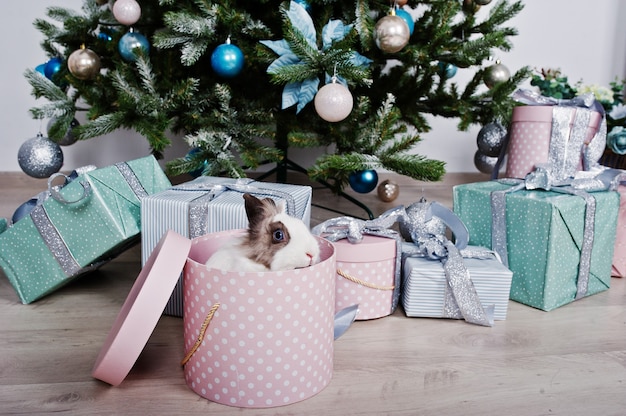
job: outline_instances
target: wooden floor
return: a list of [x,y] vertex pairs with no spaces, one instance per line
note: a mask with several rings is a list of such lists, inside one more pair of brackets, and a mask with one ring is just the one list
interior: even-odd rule
[[[91,371],[98,353],[140,268],[140,249],[135,247],[97,271],[30,305],[22,305],[5,277],[0,272],[0,414],[157,415],[387,415],[626,415],[626,279],[612,279],[612,289],[549,312],[544,312],[510,301],[507,321],[496,321],[494,328],[481,327],[454,320],[406,318],[401,309],[391,316],[375,320],[356,322],[334,345],[334,378],[323,391],[309,399],[288,406],[268,409],[240,409],[209,402],[186,387],[180,362],[183,355],[181,318],[163,316],[135,366],[122,384],[116,388],[92,378]],[[487,179],[481,175],[449,175],[443,183],[429,184],[400,180],[401,195],[394,203],[382,203],[375,194],[359,195],[377,215],[394,205],[414,203],[421,195],[449,206],[451,202],[451,186],[455,183]],[[17,206],[44,188],[46,181],[28,179],[21,174],[0,173],[0,216],[10,217]],[[359,209],[321,189],[314,191],[316,203],[337,207],[357,216],[364,215]],[[312,219],[313,224],[338,214],[316,207]]]

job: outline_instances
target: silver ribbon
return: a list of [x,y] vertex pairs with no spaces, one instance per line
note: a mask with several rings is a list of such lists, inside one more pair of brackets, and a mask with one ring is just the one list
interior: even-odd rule
[[264,188],[258,185],[260,183],[248,178],[238,179],[233,183],[225,183],[221,184],[209,183],[198,180],[191,181],[171,188],[177,191],[207,191],[207,193],[195,199],[189,203],[188,210],[189,238],[195,238],[204,235],[208,233],[208,219],[209,203],[223,193],[229,191],[268,196],[284,200],[286,204],[286,213],[292,216],[296,216],[296,205],[295,198],[287,192],[275,189]]
[[[436,207],[437,215],[451,230],[454,235],[459,237],[456,245],[446,238],[444,234],[436,234],[422,231],[429,228],[414,224],[409,225],[413,228],[411,234],[414,245],[409,249],[404,245],[402,256],[405,258],[412,255],[441,261],[446,278],[446,289],[444,293],[444,307],[443,314],[444,318],[463,319],[469,323],[485,326],[493,326],[495,305],[483,307],[469,274],[460,250],[467,245],[467,229],[458,217],[450,210],[439,204],[431,203],[428,209],[432,211],[432,207]],[[431,218],[428,214],[425,218]]]
[[[82,175],[96,169],[91,165],[74,170],[69,176],[59,173],[51,176],[48,181],[48,190],[39,194],[37,204],[30,214],[31,220],[38,231],[43,241],[65,274],[69,277],[95,269],[108,260],[102,260],[82,268],[66,244],[57,227],[53,224],[46,211],[43,202],[49,197],[64,205],[73,204],[84,201],[92,195],[92,189],[90,183],[81,179],[80,183],[83,189],[83,193],[77,200],[68,200],[60,192],[62,188],[70,182],[78,178]],[[116,167],[138,198],[147,193],[130,167],[125,163],[117,163]],[[58,186],[52,186],[53,179],[60,176],[65,177],[65,184]]]
[[626,173],[613,169],[607,169],[602,171],[594,177],[585,177],[572,180],[566,183],[556,181],[548,168],[538,166],[536,170],[528,174],[524,181],[512,179],[505,179],[498,181],[513,186],[509,189],[491,192],[492,226],[492,248],[500,257],[504,265],[508,267],[508,250],[506,218],[506,195],[521,190],[533,190],[538,189],[573,195],[583,198],[585,202],[585,218],[582,243],[580,253],[576,299],[584,298],[587,294],[594,237],[596,203],[595,199],[589,192],[613,190],[618,186],[620,181],[626,178]]
[[329,241],[334,242],[346,238],[351,244],[359,244],[363,239],[363,235],[370,235],[394,239],[396,243],[395,274],[394,279],[394,288],[392,296],[392,302],[390,313],[394,312],[398,305],[400,295],[401,279],[402,240],[399,234],[395,230],[388,229],[406,215],[405,208],[401,206],[387,211],[377,218],[370,220],[363,220],[347,216],[330,219],[314,227],[311,231],[314,235],[322,236]]
[[[584,170],[589,170],[596,165],[603,153],[606,146],[606,137],[607,131],[605,111],[603,107],[595,98],[593,94],[589,93],[566,100],[543,96],[531,90],[519,89],[513,95],[513,99],[521,103],[529,105],[539,105],[554,106],[553,111],[551,140],[549,148],[549,162],[558,181],[575,175],[579,162],[582,158]],[[593,112],[601,113],[602,119],[600,126],[592,139],[588,144],[584,143],[590,118]],[[576,107],[576,112],[570,129],[571,107]]]

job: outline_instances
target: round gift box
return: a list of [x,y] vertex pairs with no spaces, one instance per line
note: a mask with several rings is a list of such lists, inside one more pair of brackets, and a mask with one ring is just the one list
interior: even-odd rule
[[[190,357],[183,367],[187,385],[199,395],[214,402],[237,407],[262,408],[286,405],[306,399],[316,394],[326,387],[332,378],[333,362],[335,279],[335,250],[332,243],[316,236],[320,246],[320,262],[310,267],[287,271],[255,272],[222,271],[206,267],[204,263],[223,243],[244,230],[233,230],[210,234],[194,239],[183,273],[183,317],[185,350]],[[214,313],[207,326],[206,320],[213,307]],[[204,337],[200,336],[203,323],[206,327]],[[193,354],[189,353],[195,346],[199,347]]]
[[[534,170],[535,165],[548,162],[552,128],[553,106],[518,106],[513,109],[512,114],[508,152],[507,167],[505,176],[509,178],[523,178],[530,172]],[[594,111],[591,115],[584,140],[585,144],[590,144],[602,120],[602,115]],[[571,128],[573,121],[574,107],[572,107]],[[582,169],[582,161],[578,167]]]
[[345,239],[337,240],[335,244],[337,259],[336,289],[335,310],[337,311],[358,303],[359,309],[355,320],[365,320],[379,318],[389,315],[393,312],[392,308],[395,285],[396,245],[396,239],[369,235],[363,235],[362,241],[354,244]]

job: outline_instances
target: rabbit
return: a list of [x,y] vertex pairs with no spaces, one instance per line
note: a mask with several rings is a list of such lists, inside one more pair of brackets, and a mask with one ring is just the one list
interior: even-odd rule
[[206,262],[206,266],[226,271],[269,271],[288,270],[310,266],[319,262],[320,254],[319,244],[303,221],[286,213],[284,200],[277,203],[270,198],[259,199],[249,193],[243,195],[249,226],[246,234],[240,237],[236,237],[222,245]]

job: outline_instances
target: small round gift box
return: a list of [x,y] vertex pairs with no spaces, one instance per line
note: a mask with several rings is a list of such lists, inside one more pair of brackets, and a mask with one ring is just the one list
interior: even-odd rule
[[[547,163],[550,158],[551,141],[561,136],[564,142],[561,155],[555,155],[551,156],[565,159],[567,151],[574,152],[577,156],[578,170],[582,170],[582,148],[590,143],[596,137],[602,121],[602,115],[595,111],[573,107],[557,108],[566,114],[566,120],[554,121],[554,112],[555,106],[530,105],[526,106],[518,106],[513,109],[511,122],[506,173],[505,176],[509,178],[523,178],[539,164]],[[585,113],[589,113],[584,119],[584,125],[579,125]],[[578,149],[571,149],[572,145],[578,145]]]
[[359,304],[356,320],[365,320],[378,318],[390,315],[393,311],[394,298],[396,290],[396,258],[397,252],[396,239],[364,234],[362,240],[358,243],[352,243],[347,239],[342,239],[334,242],[336,250],[337,262],[335,311],[338,311],[352,305]]
[[92,373],[94,377],[113,385],[119,385],[130,371],[155,327],[183,270],[183,296],[184,356],[180,357],[186,383],[197,394],[212,401],[236,407],[263,408],[287,405],[312,397],[326,387],[332,378],[335,304],[335,249],[333,244],[319,237],[320,261],[310,267],[286,271],[256,272],[228,272],[209,268],[203,263],[226,241],[245,230],[231,230],[206,235],[192,240],[170,231],[161,239],[136,280],[100,352]]

